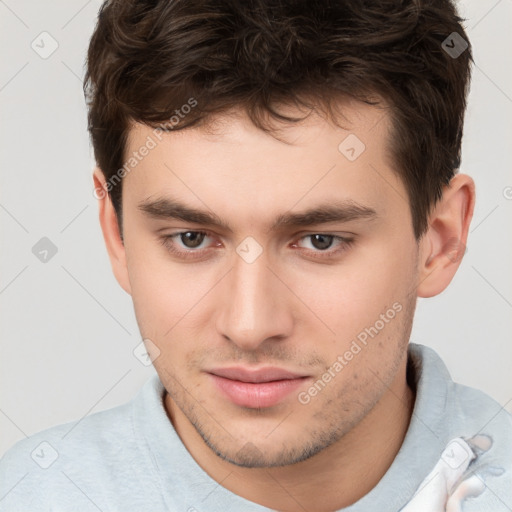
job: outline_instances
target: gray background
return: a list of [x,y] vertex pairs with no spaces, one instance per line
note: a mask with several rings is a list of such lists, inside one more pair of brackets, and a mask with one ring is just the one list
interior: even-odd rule
[[[83,62],[101,0],[82,1],[0,0],[0,36],[3,60],[0,72],[1,131],[0,216],[1,230],[0,275],[1,348],[0,371],[0,455],[17,440],[55,424],[76,420],[129,400],[155,370],[145,366],[132,354],[140,339],[130,299],[113,278],[97,219],[97,204],[93,196],[91,175],[94,163],[86,129],[86,114],[82,91]],[[419,300],[412,341],[429,345],[443,357],[455,380],[483,390],[512,412],[512,344],[510,340],[512,301],[511,273],[512,177],[512,91],[511,56],[512,0],[466,0],[458,4],[474,48],[475,62],[464,140],[461,172],[470,174],[477,184],[477,204],[465,257],[450,287],[438,297]],[[45,236],[57,247],[57,254],[48,253],[43,263],[31,250]],[[55,44],[59,46],[51,55],[47,55]]]

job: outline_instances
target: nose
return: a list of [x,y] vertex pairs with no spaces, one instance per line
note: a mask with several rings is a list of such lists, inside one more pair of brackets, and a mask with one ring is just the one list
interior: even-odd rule
[[280,279],[276,276],[277,272],[269,267],[265,251],[254,261],[250,263],[235,254],[233,267],[224,280],[223,295],[218,309],[217,328],[219,333],[243,350],[252,351],[256,350],[268,340],[283,339],[290,336],[293,326],[293,314],[290,305],[290,292]]

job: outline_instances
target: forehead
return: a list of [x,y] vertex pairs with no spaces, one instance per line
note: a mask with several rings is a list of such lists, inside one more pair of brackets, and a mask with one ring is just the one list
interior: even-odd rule
[[[234,110],[215,117],[205,126],[161,133],[143,124],[135,124],[129,134],[126,156],[128,161],[145,146],[151,146],[125,177],[122,196],[134,205],[151,198],[155,199],[167,196],[184,198],[189,205],[223,212],[230,216],[245,215],[255,222],[263,215],[267,217],[292,209],[306,208],[331,200],[353,201],[367,205],[375,210],[386,209],[389,202],[406,198],[406,193],[389,160],[389,116],[386,108],[377,108],[361,103],[354,102],[343,105],[337,125],[313,111],[304,121],[296,124],[278,123],[271,125],[277,129],[273,134],[266,133],[255,126],[242,110]],[[304,112],[287,110],[286,114],[303,116]]]

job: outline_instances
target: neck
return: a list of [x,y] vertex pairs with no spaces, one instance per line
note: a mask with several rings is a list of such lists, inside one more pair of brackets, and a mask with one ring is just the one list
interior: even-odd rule
[[409,424],[415,402],[414,391],[407,385],[406,374],[407,356],[392,384],[365,418],[341,439],[313,457],[294,465],[268,468],[242,468],[220,458],[207,446],[181,411],[166,394],[165,402],[170,418],[180,438],[197,463],[218,483],[235,494],[266,507],[284,512],[293,512],[307,510],[311,512],[328,512],[346,507],[356,502],[373,489],[389,468],[403,443]]

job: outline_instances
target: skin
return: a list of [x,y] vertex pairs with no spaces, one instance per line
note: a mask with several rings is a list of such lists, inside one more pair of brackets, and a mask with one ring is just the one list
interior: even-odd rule
[[[428,232],[418,242],[414,236],[407,193],[388,156],[389,120],[386,110],[346,101],[343,105],[344,130],[315,112],[299,125],[278,125],[280,141],[254,127],[240,109],[217,117],[209,129],[197,128],[169,133],[125,176],[123,186],[123,244],[108,194],[100,200],[100,221],[115,276],[122,287],[132,296],[140,332],[158,348],[153,364],[167,391],[164,402],[170,420],[192,457],[217,482],[234,493],[275,510],[324,512],[340,509],[357,501],[375,486],[393,462],[406,434],[414,403],[414,391],[406,382],[406,354],[417,297],[431,297],[446,289],[460,264],[474,207],[474,183],[469,176],[457,174],[430,215]],[[205,370],[230,366],[259,367],[276,366],[311,377],[276,406],[259,408],[238,407],[218,392]],[[377,217],[303,227],[293,225],[272,233],[268,227],[280,213],[302,211],[330,200],[350,200],[374,209]],[[190,206],[212,212],[231,226],[231,230],[173,219],[154,218],[138,208],[141,202],[170,196]],[[298,401],[298,392],[306,392],[350,346],[360,332],[373,325],[397,302],[402,308],[307,405]],[[185,252],[203,251],[196,260],[176,256],[162,242],[163,236],[193,230],[209,232],[196,247],[185,238],[173,237],[175,247]],[[337,148],[350,132],[364,142],[367,149],[352,163]],[[127,155],[141,147],[154,130],[136,123],[130,133]],[[235,249],[249,235],[257,242],[263,252],[250,264]],[[353,244],[346,245],[334,238],[326,250],[310,236],[319,233],[354,238]],[[106,186],[100,169],[94,170],[95,187]]]

